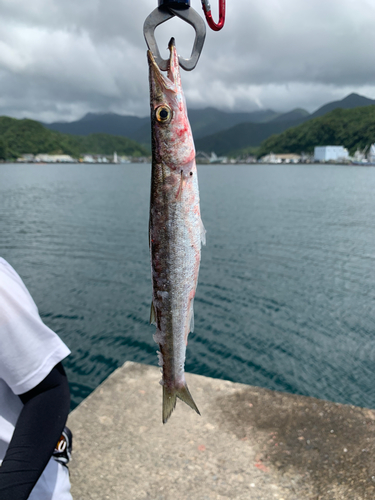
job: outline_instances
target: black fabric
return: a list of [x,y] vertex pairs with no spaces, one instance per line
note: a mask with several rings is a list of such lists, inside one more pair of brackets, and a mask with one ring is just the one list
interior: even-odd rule
[[67,378],[63,367],[60,362],[39,385],[30,391],[19,396],[24,406],[17,422],[13,436],[0,469],[0,500],[26,500],[31,492],[46,466],[60,437],[68,416],[70,404],[70,393]]

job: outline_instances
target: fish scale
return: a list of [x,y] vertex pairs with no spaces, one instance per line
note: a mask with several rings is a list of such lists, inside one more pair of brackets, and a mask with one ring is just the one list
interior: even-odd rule
[[174,38],[169,43],[170,56],[167,77],[162,74],[153,57],[152,52],[148,51],[152,137],[152,169],[149,230],[153,290],[151,310],[151,322],[156,325],[155,341],[159,346],[159,363],[162,368],[163,377],[161,382],[163,389],[163,424],[167,421],[176,405],[176,398],[181,399],[198,413],[200,413],[187,387],[184,373],[187,339],[189,332],[193,330],[194,320],[193,305],[198,277],[201,253],[201,243],[204,242],[205,233],[200,214],[198,181],[195,160],[195,150],[180,78],[178,58]]

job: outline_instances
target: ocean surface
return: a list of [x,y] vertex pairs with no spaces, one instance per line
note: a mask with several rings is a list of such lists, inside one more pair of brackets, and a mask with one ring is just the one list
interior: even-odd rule
[[[190,333],[185,370],[195,373],[340,402],[375,408],[375,168],[331,165],[198,165],[202,216],[207,232],[207,246],[203,248],[200,276],[195,303],[195,333]],[[65,363],[71,386],[73,408],[114,370],[128,360],[157,365],[156,346],[153,340],[154,327],[149,325],[151,290],[148,232],[150,165],[0,165],[0,255],[12,264],[24,280],[38,306],[44,322],[59,334],[73,352]]]

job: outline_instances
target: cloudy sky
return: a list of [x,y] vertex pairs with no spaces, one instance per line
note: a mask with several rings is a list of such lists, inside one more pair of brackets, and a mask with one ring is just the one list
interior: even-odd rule
[[[227,0],[227,18],[225,28],[220,32],[207,31],[206,41],[201,58],[195,70],[181,75],[189,108],[212,106],[225,110],[250,111],[264,107],[284,112],[299,106],[312,111],[329,101],[340,99],[353,91],[375,99],[375,0]],[[143,35],[143,23],[146,17],[157,5],[157,0],[0,0],[0,114],[19,118],[26,117],[47,121],[78,119],[87,112],[113,112],[143,116],[148,115],[149,105],[146,47]],[[193,28],[175,17],[156,30],[158,42],[164,56],[169,38],[174,35],[179,54],[189,58],[194,37]],[[191,0],[191,5],[201,14],[201,0]],[[214,18],[218,18],[215,0],[211,0]]]

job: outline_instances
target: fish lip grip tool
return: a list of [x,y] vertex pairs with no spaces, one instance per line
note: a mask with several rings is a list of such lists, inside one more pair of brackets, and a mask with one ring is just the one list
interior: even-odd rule
[[195,10],[190,7],[190,0],[159,0],[159,7],[154,10],[146,19],[143,28],[145,40],[148,47],[152,53],[157,64],[162,71],[168,70],[168,59],[163,59],[160,54],[155,38],[154,34],[156,27],[172,18],[176,16],[188,23],[194,28],[196,34],[191,55],[189,60],[179,56],[179,63],[182,68],[187,71],[193,70],[197,64],[204,44],[206,33],[206,26],[203,20]]

